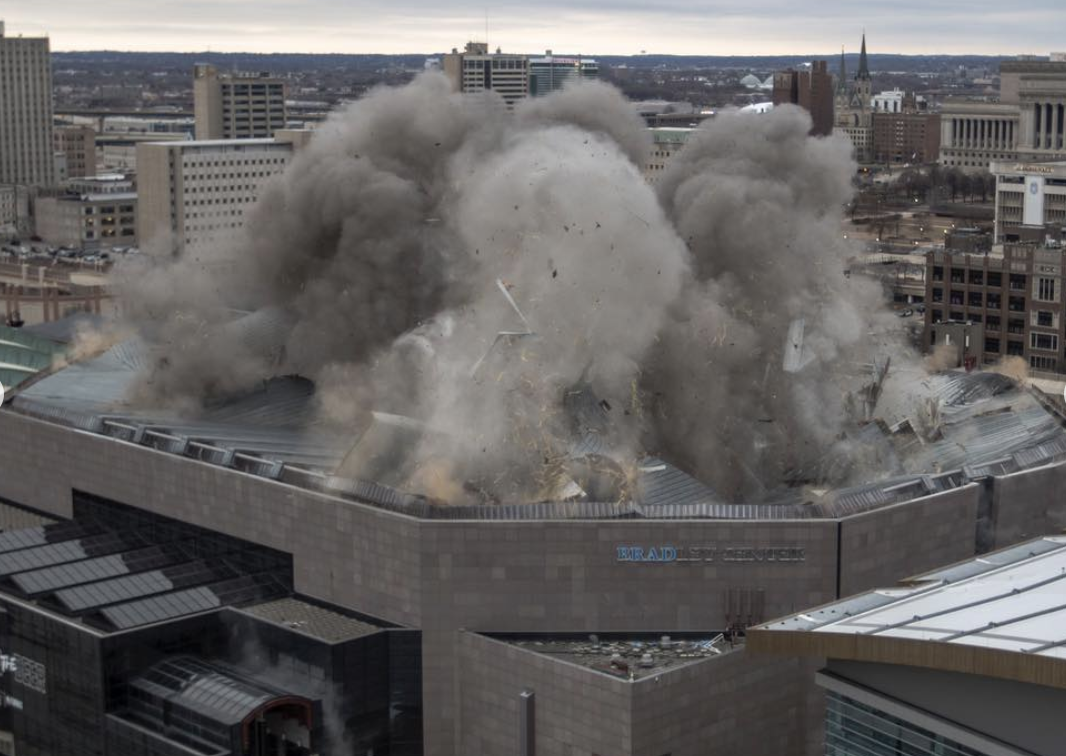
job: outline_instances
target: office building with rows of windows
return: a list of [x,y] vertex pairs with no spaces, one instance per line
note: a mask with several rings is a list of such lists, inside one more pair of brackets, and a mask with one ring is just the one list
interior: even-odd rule
[[297,148],[309,138],[309,132],[285,131],[270,139],[152,142],[139,144],[137,148],[138,183],[138,237],[146,244],[163,246],[176,253],[201,252],[212,249],[224,252],[238,238],[248,212],[255,203],[264,184],[273,176],[283,171]]
[[52,75],[49,38],[16,37],[6,36],[4,22],[0,20],[0,184],[12,184],[29,186],[49,186],[54,182],[55,166],[53,139]]
[[489,53],[487,43],[469,42],[461,53],[456,49],[443,57],[443,71],[450,80],[455,91],[474,94],[493,90],[501,96],[508,109],[513,109],[516,103],[530,96],[530,56],[517,54]]
[[265,73],[220,73],[213,65],[197,64],[194,68],[194,98],[195,132],[197,140],[268,138],[287,127],[286,83]]
[[[1063,285],[1064,250],[1059,244],[1005,244],[986,254],[955,253],[940,249],[927,252],[925,337],[927,347],[957,346],[973,357],[972,364],[993,364],[1005,357],[1023,358],[1030,369],[1058,373],[1066,371],[1064,355]],[[954,336],[958,325],[966,326],[964,336]]]

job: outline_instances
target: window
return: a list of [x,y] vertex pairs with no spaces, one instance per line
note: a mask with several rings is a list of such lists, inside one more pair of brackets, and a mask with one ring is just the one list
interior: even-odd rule
[[1037,325],[1043,327],[1053,327],[1054,323],[1054,318],[1053,313],[1046,311],[1037,311]]
[[1056,285],[1056,279],[1052,278],[1038,277],[1037,299],[1044,301],[1058,301]]
[[1034,349],[1057,351],[1058,345],[1058,338],[1056,334],[1030,333],[1030,347]]
[[1055,371],[1057,367],[1057,361],[1054,357],[1034,355],[1030,357],[1030,367],[1038,370]]

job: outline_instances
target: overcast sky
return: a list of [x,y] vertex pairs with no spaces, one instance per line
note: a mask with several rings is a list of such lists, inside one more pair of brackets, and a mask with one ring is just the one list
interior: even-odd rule
[[827,54],[844,47],[854,53],[865,27],[870,52],[924,53],[1041,54],[1066,48],[1066,0],[786,0],[751,0],[745,4],[720,0],[666,0],[660,3],[637,0],[502,0],[491,4],[458,0],[403,0],[387,3],[358,0],[6,0],[1,9],[10,34],[50,35],[53,50],[124,50],[387,53],[444,51],[485,35],[485,10],[487,6],[489,44],[514,52],[537,52],[550,47],[556,52],[614,54]]

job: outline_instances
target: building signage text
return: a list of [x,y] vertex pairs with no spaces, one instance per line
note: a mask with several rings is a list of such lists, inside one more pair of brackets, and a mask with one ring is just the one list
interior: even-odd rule
[[1053,174],[1055,170],[1054,166],[1034,164],[1017,164],[1013,167],[1013,171],[1017,172],[1026,173]]
[[760,547],[738,546],[696,546],[678,547],[668,544],[654,545],[617,545],[616,550],[616,561],[621,562],[652,563],[689,563],[693,562],[708,563],[797,562],[805,562],[805,548],[785,546],[768,546]]

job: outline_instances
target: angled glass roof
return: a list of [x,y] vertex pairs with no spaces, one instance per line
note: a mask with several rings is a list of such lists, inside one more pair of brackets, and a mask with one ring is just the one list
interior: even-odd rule
[[172,709],[193,712],[229,727],[240,724],[259,709],[277,701],[299,701],[310,707],[308,700],[219,664],[185,656],[164,659],[130,682],[131,687],[154,699],[166,701]]

